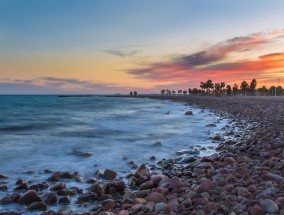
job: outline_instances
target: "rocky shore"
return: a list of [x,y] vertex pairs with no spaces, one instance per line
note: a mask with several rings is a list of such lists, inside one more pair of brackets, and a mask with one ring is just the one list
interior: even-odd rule
[[[200,157],[192,156],[182,163],[177,159],[164,159],[156,162],[159,168],[154,168],[145,163],[136,168],[133,163],[133,172],[128,174],[126,178],[118,178],[116,172],[109,170],[98,171],[93,179],[84,180],[78,172],[73,173],[61,171],[54,172],[48,170],[44,171],[48,176],[47,181],[37,184],[32,184],[22,178],[15,182],[15,187],[7,187],[4,181],[9,180],[8,176],[0,175],[0,189],[4,194],[6,190],[15,190],[0,197],[0,204],[12,204],[22,207],[21,211],[14,210],[0,213],[9,215],[26,214],[40,214],[44,215],[63,214],[95,214],[106,215],[117,214],[121,215],[136,214],[142,215],[147,214],[181,214],[204,215],[210,214],[251,215],[279,214],[284,215],[284,99],[247,97],[248,98],[229,98],[177,96],[173,97],[161,96],[151,96],[155,99],[169,99],[189,105],[187,115],[193,114],[189,111],[192,105],[203,109],[207,109],[222,117],[231,119],[231,124],[227,128],[226,135],[231,136],[229,140],[220,136],[216,136],[211,140],[219,142],[216,153],[206,157]],[[85,189],[71,186],[71,181],[83,183],[87,185]],[[77,210],[72,211],[69,206],[74,198]],[[240,132],[233,132],[232,128],[238,128]],[[155,148],[162,144],[156,143]],[[53,209],[55,204],[58,209]]]

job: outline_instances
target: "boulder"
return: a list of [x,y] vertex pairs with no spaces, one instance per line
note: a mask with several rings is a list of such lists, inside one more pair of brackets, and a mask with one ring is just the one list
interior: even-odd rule
[[56,203],[58,199],[58,195],[54,193],[50,192],[51,193],[46,193],[42,196],[41,197],[42,201],[46,203],[47,205],[51,205]]
[[261,201],[260,199],[260,204],[264,209],[267,213],[270,213],[274,214],[278,212],[279,210],[279,209],[276,203],[270,199],[262,199]]
[[259,205],[257,205],[257,204],[253,206],[250,211],[251,215],[265,215],[266,213],[264,209]]
[[193,112],[191,111],[187,111],[186,110],[185,115],[193,115]]
[[43,202],[35,202],[31,204],[27,209],[31,211],[43,211],[47,210],[47,205]]
[[17,201],[19,204],[28,204],[33,202],[37,200],[38,199],[39,199],[38,193],[36,191],[32,190],[29,190],[23,194]]
[[60,183],[59,183],[55,185],[50,188],[51,191],[56,191],[64,189],[66,189],[66,184],[62,182]]
[[164,187],[170,189],[174,188],[179,187],[183,184],[182,183],[180,179],[178,177],[174,176],[173,178],[166,178],[160,181],[158,185],[158,187]]
[[114,180],[116,178],[117,174],[115,171],[109,169],[105,169],[107,170],[104,170],[102,177],[103,179],[110,180]]
[[15,202],[20,198],[20,194],[16,193],[11,193],[13,194],[10,194],[4,197],[0,200],[0,204],[4,204],[2,205],[9,204]]
[[203,192],[208,192],[215,188],[216,185],[215,182],[214,182],[209,179],[204,179],[204,181],[203,179],[198,187],[197,186],[196,192],[202,193]]
[[156,192],[151,192],[153,193],[148,194],[145,199],[147,202],[153,202],[155,203],[164,202],[165,200],[164,196],[160,193]]

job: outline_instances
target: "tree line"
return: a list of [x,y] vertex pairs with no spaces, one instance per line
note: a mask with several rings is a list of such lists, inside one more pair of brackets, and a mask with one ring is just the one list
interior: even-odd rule
[[250,83],[245,82],[247,81],[242,81],[239,87],[236,83],[232,86],[230,85],[226,85],[225,82],[216,83],[212,83],[214,82],[210,79],[205,82],[200,82],[200,88],[189,88],[186,90],[176,90],[178,91],[167,89],[163,89],[159,92],[163,95],[214,95],[219,96],[223,95],[232,96],[237,96],[241,95],[246,96],[275,96],[284,95],[284,90],[282,86],[272,86],[268,89],[265,85],[257,89],[257,83],[256,79],[252,79]]

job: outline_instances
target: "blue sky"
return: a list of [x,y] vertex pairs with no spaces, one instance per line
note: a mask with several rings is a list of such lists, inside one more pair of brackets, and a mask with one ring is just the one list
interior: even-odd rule
[[[0,80],[4,83],[39,79],[46,77],[83,80],[108,86],[110,92],[112,86],[126,88],[137,86],[141,89],[150,90],[160,87],[161,83],[154,80],[144,79],[135,76],[131,71],[161,62],[171,61],[174,56],[189,55],[205,50],[217,44],[236,37],[244,37],[256,33],[269,33],[284,28],[284,1],[280,0],[211,0],[121,0],[23,0],[0,0],[0,65]],[[278,45],[265,46],[259,55],[282,52]],[[179,82],[170,84],[177,86]],[[53,71],[63,71],[57,73]],[[170,83],[165,81],[165,85]],[[110,77],[114,77],[112,81]]]

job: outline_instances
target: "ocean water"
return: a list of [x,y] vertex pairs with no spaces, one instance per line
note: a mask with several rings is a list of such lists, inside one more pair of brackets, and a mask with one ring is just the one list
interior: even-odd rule
[[[163,158],[177,158],[176,151],[201,146],[217,146],[208,137],[221,133],[228,120],[221,119],[209,112],[179,103],[167,101],[139,98],[105,97],[101,96],[81,97],[35,96],[0,96],[0,174],[9,175],[10,179],[4,181],[8,183],[9,191],[5,192],[0,191],[0,198],[12,191],[18,178],[28,179],[32,183],[45,181],[50,175],[45,174],[43,170],[79,172],[83,178],[93,178],[96,170],[109,168],[117,172],[120,177],[134,171],[127,163],[133,161],[138,164],[146,163],[153,164],[157,163],[148,159],[153,155],[159,160]],[[94,153],[91,157],[76,156],[75,150]],[[201,151],[200,155],[211,154],[212,150]],[[159,147],[153,147],[153,144],[158,141],[163,144]],[[193,115],[189,116],[183,114],[189,110],[193,111]],[[210,123],[215,123],[218,127],[204,127]],[[0,211],[4,210],[6,206],[0,206]]]

